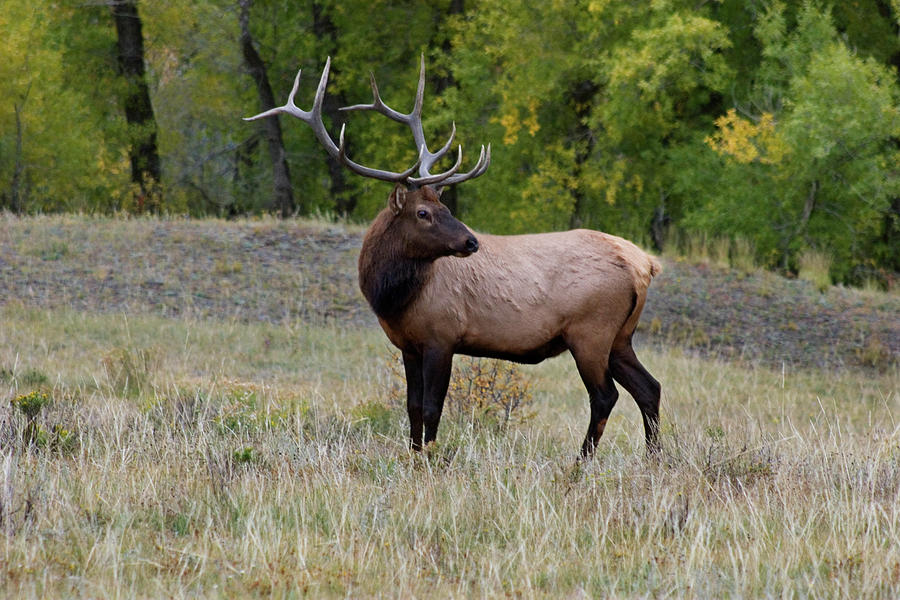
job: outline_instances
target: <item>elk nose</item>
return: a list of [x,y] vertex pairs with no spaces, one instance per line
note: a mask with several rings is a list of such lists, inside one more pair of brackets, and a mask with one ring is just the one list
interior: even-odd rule
[[472,253],[476,252],[479,248],[479,244],[477,240],[474,236],[470,236],[467,240],[465,244],[466,251]]

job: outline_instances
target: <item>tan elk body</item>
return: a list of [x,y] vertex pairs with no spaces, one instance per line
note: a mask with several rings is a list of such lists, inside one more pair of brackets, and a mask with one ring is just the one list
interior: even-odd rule
[[[614,381],[618,381],[632,394],[642,413],[648,450],[657,450],[660,386],[638,361],[631,344],[652,277],[661,270],[658,261],[628,241],[605,233],[583,229],[564,232],[514,236],[476,235],[452,216],[439,199],[439,188],[484,174],[490,161],[490,149],[483,148],[478,163],[469,173],[455,174],[461,163],[461,153],[451,170],[434,176],[429,170],[450,147],[450,141],[436,153],[428,152],[420,122],[425,69],[422,63],[415,109],[408,115],[395,112],[382,103],[373,79],[373,104],[352,106],[347,110],[374,110],[409,126],[421,153],[415,167],[399,174],[362,167],[346,157],[342,130],[339,145],[334,144],[321,121],[321,104],[328,73],[327,62],[311,112],[301,111],[293,103],[297,82],[287,104],[253,118],[282,113],[292,114],[310,124],[319,139],[333,157],[360,174],[397,183],[384,210],[375,218],[364,239],[359,258],[359,284],[390,341],[402,351],[406,376],[411,445],[415,450],[435,439],[455,353],[534,363],[570,350],[590,398],[591,417],[581,454],[592,455],[618,396]],[[420,177],[410,176],[417,167]]]
[[[438,339],[462,353],[531,362],[561,353],[566,348],[558,343],[563,339],[584,335],[613,342],[618,334],[628,335],[634,330],[652,277],[659,271],[658,264],[635,245],[621,238],[595,231],[581,229],[564,232],[513,236],[477,235],[479,250],[466,258],[448,256],[434,261],[428,277],[418,295],[399,319],[381,319],[381,325],[396,347],[424,345]],[[377,244],[377,230],[372,229],[363,247]],[[367,252],[363,252],[360,260],[361,270],[365,269]]]

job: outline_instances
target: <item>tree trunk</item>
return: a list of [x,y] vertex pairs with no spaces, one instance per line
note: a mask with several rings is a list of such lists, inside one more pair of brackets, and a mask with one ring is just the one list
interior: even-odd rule
[[233,156],[231,181],[232,185],[232,201],[225,205],[219,207],[224,209],[224,215],[228,218],[235,218],[239,216],[249,208],[248,199],[254,198],[255,190],[251,175],[255,161],[254,157],[257,152],[261,136],[258,130],[235,147]]
[[22,183],[24,171],[23,154],[23,127],[21,114],[22,106],[18,104],[14,104],[16,131],[15,156],[15,164],[10,189],[10,199],[9,210],[17,215],[23,211],[24,203],[22,196]]
[[800,221],[792,237],[792,239],[797,237],[804,233],[807,227],[815,206],[816,196],[818,189],[818,180],[814,180],[811,185],[804,206]]
[[[890,207],[884,215],[884,227],[883,240],[887,248],[896,248],[900,247],[900,197],[896,197],[891,200]],[[888,258],[887,264],[891,270],[900,271],[900,253],[894,251],[889,254],[894,258]]]
[[118,64],[120,74],[128,83],[124,98],[124,106],[126,118],[131,130],[131,146],[129,150],[131,165],[131,179],[141,190],[137,203],[138,210],[143,210],[155,200],[161,175],[161,168],[157,145],[157,129],[145,73],[142,27],[135,0],[110,0],[110,7],[114,18],[117,34]]
[[[340,215],[350,215],[357,205],[357,197],[351,194],[345,178],[344,168],[338,160],[328,155],[327,162],[330,180],[330,195],[334,199],[336,212]],[[336,27],[320,2],[313,2],[312,7],[313,24],[312,29],[313,33],[320,42],[329,47],[327,54],[333,55],[337,45],[338,37]],[[339,110],[341,106],[348,105],[342,92],[337,94],[324,94],[322,109],[323,116],[333,124],[341,119]],[[339,70],[333,65],[331,69],[332,76],[336,77]]]
[[[287,217],[294,213],[296,208],[279,117],[263,119],[258,122],[262,133],[267,141],[273,172],[274,196],[272,208],[282,217]],[[261,110],[265,111],[276,106],[266,67],[255,47],[249,26],[249,12],[252,4],[251,0],[240,0],[240,43],[245,66],[256,84]]]
[[667,211],[666,205],[667,195],[664,191],[660,191],[659,198],[659,203],[654,211],[650,229],[652,240],[655,250],[661,252],[666,249],[666,240],[668,236],[668,229],[671,222],[671,218]]
[[[457,216],[458,206],[458,195],[456,186],[451,186],[443,189],[441,196],[441,202],[447,206],[451,213]],[[456,81],[449,69],[445,75],[434,79],[435,96],[440,96],[446,90],[457,85]],[[444,16],[446,18],[463,14],[465,10],[464,0],[451,0],[450,4]],[[452,52],[452,43],[449,35],[445,35],[441,45],[442,52],[449,56]],[[435,29],[439,32],[444,31],[443,24],[439,24]]]
[[790,248],[794,240],[805,233],[812,214],[815,208],[816,200],[819,184],[818,180],[813,180],[806,198],[799,222],[792,233],[788,235],[783,248],[782,267],[787,272],[790,260]]
[[574,200],[572,213],[570,219],[570,227],[575,228],[583,226],[584,194],[580,186],[580,180],[584,165],[591,156],[595,146],[595,140],[592,132],[586,123],[594,97],[599,91],[599,86],[591,80],[585,80],[575,83],[570,93],[570,99],[574,109],[577,121],[573,133],[574,142],[576,150],[574,159],[573,174],[577,185],[573,188],[572,195]]

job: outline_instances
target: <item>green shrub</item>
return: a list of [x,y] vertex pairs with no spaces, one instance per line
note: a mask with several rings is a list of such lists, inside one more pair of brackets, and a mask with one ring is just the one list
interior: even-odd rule
[[[514,363],[499,360],[461,357],[453,369],[445,406],[445,415],[448,411],[458,419],[465,420],[471,419],[475,422],[494,427],[504,427],[511,424],[528,422],[533,416],[534,400],[530,390],[530,381]],[[389,398],[396,404],[405,406],[406,392],[405,375],[400,355],[394,352],[389,359],[388,369],[391,374],[389,385]]]
[[14,370],[6,367],[0,367],[0,382],[7,383],[17,383],[27,388],[33,388],[49,384],[49,377],[41,371],[31,368],[26,369],[18,374],[15,373]]
[[15,397],[11,402],[13,406],[19,410],[26,418],[26,422],[22,432],[23,442],[27,445],[44,445],[46,441],[46,436],[44,430],[37,424],[37,418],[40,413],[51,401],[51,396],[43,391],[36,390],[27,394],[23,394]]
[[462,415],[473,415],[494,426],[506,426],[512,423],[523,423],[533,418],[533,397],[530,390],[530,381],[522,373],[518,366],[508,361],[464,357],[460,362],[452,377],[448,393],[452,409]]
[[271,391],[265,386],[252,383],[236,381],[223,382],[222,404],[219,413],[214,419],[221,433],[243,435],[267,431],[284,425],[288,419],[288,411],[284,408],[266,400]]
[[397,421],[395,414],[391,409],[380,402],[375,400],[356,406],[351,411],[351,416],[354,422],[362,423],[371,428],[374,433],[386,435],[391,431]]
[[246,446],[232,452],[232,459],[235,464],[239,465],[252,463],[255,459],[256,455],[253,446]]
[[50,395],[42,391],[36,390],[29,393],[16,396],[11,402],[13,406],[19,410],[29,420],[35,420],[45,406],[49,405],[52,399]]

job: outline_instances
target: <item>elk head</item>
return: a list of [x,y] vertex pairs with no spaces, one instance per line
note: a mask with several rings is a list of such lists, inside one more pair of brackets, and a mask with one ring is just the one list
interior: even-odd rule
[[389,197],[387,210],[392,216],[391,222],[388,226],[392,231],[388,234],[402,242],[402,255],[410,259],[431,260],[444,256],[466,257],[478,250],[479,245],[477,239],[463,223],[453,217],[445,205],[440,202],[438,191],[429,186],[410,191],[403,185],[397,184]]

